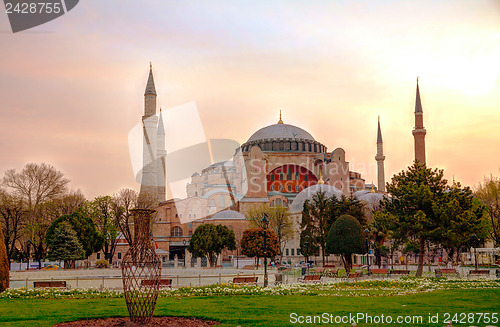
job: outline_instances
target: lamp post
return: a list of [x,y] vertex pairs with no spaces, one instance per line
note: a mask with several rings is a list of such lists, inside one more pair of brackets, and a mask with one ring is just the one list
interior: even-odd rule
[[305,262],[308,272],[309,270],[309,266],[308,261],[309,251],[308,253],[309,247],[309,235],[306,235],[305,238],[306,241],[304,243],[306,252],[305,255]]
[[[477,252],[477,250],[476,246],[475,246],[474,247],[474,251],[475,263],[475,269],[478,270]],[[476,234],[472,234],[471,237],[474,238],[474,244],[475,245],[480,241],[480,240],[477,236]]]
[[264,258],[264,287],[267,287],[268,285],[267,266],[267,230],[269,222],[268,218],[266,213],[264,213],[264,216],[262,220],[261,219],[263,230],[264,228],[264,254],[263,252]]
[[366,237],[366,244],[367,248],[366,253],[366,260],[368,275],[370,272],[369,255],[369,239],[368,241],[369,230],[367,229],[364,230]]

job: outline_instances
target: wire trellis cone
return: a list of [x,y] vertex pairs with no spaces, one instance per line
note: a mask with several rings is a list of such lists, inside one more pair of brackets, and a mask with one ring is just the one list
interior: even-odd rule
[[144,209],[134,209],[134,242],[125,255],[122,261],[122,276],[125,298],[131,321],[141,324],[148,323],[152,317],[157,301],[159,290],[159,282],[161,274],[161,262],[151,242],[151,230],[150,228],[151,216],[156,210]]

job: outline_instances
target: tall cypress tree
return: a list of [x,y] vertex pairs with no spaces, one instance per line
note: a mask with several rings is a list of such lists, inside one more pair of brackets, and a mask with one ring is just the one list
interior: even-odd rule
[[6,247],[5,245],[3,231],[1,225],[0,226],[0,293],[2,292],[9,287],[9,261],[7,255]]

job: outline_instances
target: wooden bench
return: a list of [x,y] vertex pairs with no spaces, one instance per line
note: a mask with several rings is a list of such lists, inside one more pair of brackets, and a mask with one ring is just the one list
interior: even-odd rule
[[489,270],[470,270],[469,272],[469,276],[485,276],[489,275]]
[[[158,286],[161,287],[172,287],[172,279],[159,279],[158,282]],[[141,286],[154,286],[155,284],[155,280],[151,279],[143,279],[145,280],[141,280]]]
[[388,269],[370,269],[369,274],[372,275],[388,275]]
[[303,277],[299,278],[298,282],[311,283],[320,283],[321,281],[321,275],[304,275]]
[[322,267],[326,268],[333,268],[337,267],[333,264],[327,264]]
[[258,277],[234,277],[232,283],[232,284],[237,285],[256,284],[257,284]]
[[391,270],[389,274],[392,275],[409,275],[409,270]]
[[359,272],[350,272],[347,277],[348,279],[352,278],[356,278],[355,279],[360,277],[363,275]]
[[338,276],[339,269],[337,269],[325,268],[324,273],[323,271],[323,276],[332,277],[333,277],[337,278]]
[[34,284],[34,288],[66,288],[66,281],[35,281]]
[[246,265],[244,266],[240,269],[250,270],[254,270],[256,269],[254,265]]
[[313,268],[311,272],[312,275],[323,275],[325,270],[325,268]]
[[453,274],[457,276],[458,278],[459,274],[458,271],[454,268],[438,268],[436,269],[435,270],[435,277],[441,277],[442,275]]

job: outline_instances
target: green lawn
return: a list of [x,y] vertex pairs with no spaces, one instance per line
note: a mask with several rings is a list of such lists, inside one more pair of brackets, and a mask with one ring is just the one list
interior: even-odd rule
[[[360,312],[372,315],[391,315],[395,320],[398,315],[423,315],[424,324],[393,324],[399,326],[444,326],[443,317],[445,313],[500,313],[500,289],[454,289],[400,296],[368,297],[348,297],[297,295],[277,296],[272,295],[187,297],[180,298],[164,297],[159,299],[155,315],[192,316],[221,321],[221,326],[309,326],[316,326],[322,324],[290,324],[290,314],[295,313],[299,315],[320,315],[325,313],[342,316]],[[59,322],[89,318],[116,316],[126,316],[127,312],[123,298],[97,299],[0,299],[0,326],[50,326]],[[426,322],[429,314],[440,314],[440,324],[434,324]],[[486,326],[485,322],[477,323],[457,324],[463,326]],[[361,323],[357,326],[385,326],[388,324],[369,324]],[[334,324],[324,324],[326,326],[350,326],[350,324]]]

